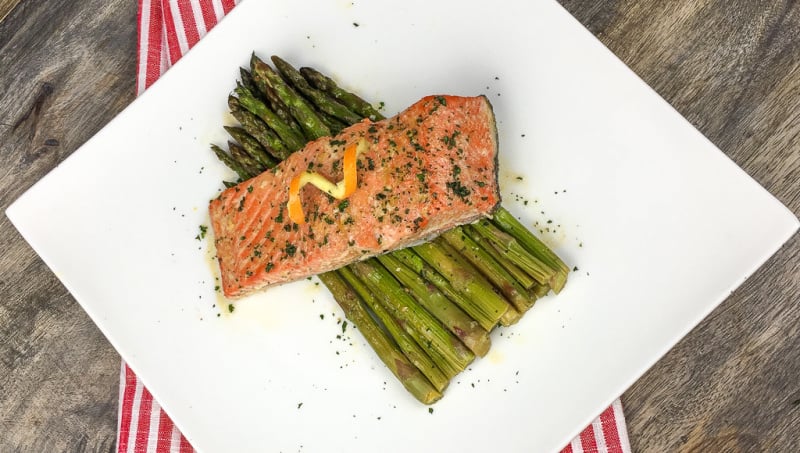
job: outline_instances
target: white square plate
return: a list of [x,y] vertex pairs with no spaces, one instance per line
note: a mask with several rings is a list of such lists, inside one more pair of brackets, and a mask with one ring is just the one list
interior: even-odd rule
[[[8,216],[133,368],[195,446],[202,451],[385,451],[550,451],[560,449],[755,270],[798,228],[797,219],[674,111],[554,1],[471,2],[409,0],[401,2],[283,1],[245,1],[146,93],[8,209]],[[207,242],[194,240],[200,224],[208,224],[206,206],[231,173],[215,160],[207,144],[225,142],[226,98],[252,50],[264,57],[277,53],[296,65],[313,65],[369,99],[384,102],[390,115],[427,94],[489,95],[499,120],[504,204],[530,226],[546,229],[542,235],[575,270],[561,295],[544,299],[517,325],[494,333],[492,352],[456,378],[432,413],[407,395],[356,332],[336,324],[341,312],[324,289],[307,280],[242,300],[230,316],[214,290],[215,278]]]

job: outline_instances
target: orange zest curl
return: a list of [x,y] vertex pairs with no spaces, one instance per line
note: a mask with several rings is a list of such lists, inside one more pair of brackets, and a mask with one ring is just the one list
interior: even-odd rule
[[350,196],[356,189],[358,184],[357,173],[357,158],[360,153],[366,150],[366,143],[363,139],[358,142],[350,145],[345,150],[343,160],[343,180],[335,184],[316,172],[310,171],[304,171],[293,178],[289,187],[288,214],[290,219],[297,224],[304,224],[306,221],[301,201],[300,193],[305,184],[311,184],[335,198],[341,200]]

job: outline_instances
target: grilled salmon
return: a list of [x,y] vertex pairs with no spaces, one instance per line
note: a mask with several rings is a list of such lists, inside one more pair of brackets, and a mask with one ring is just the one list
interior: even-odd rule
[[[356,261],[417,243],[445,230],[491,214],[500,202],[497,178],[497,134],[492,106],[485,97],[428,96],[394,117],[377,122],[367,120],[344,129],[339,135],[314,140],[276,167],[226,190],[210,203],[209,208],[225,297],[239,297],[271,285],[292,281],[335,269]],[[290,183],[298,174],[311,170],[332,181],[342,180],[344,150],[357,143],[362,150],[357,157],[357,185],[355,191],[343,200],[336,199],[314,187],[306,186],[299,195],[307,221],[301,224],[291,221],[287,211]]]

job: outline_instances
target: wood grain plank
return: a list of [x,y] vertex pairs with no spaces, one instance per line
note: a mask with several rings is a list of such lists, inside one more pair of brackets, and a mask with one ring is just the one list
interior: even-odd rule
[[[4,1],[1,7],[16,6],[0,22],[0,112],[0,207],[4,211],[9,203],[87,140],[133,99],[135,54],[135,3],[123,0],[68,1],[28,0],[20,3]],[[0,217],[0,343],[0,451],[113,451],[115,445],[119,358],[88,317],[14,229],[5,215]]]
[[2,22],[5,18],[17,5],[22,0],[0,0],[0,22]]

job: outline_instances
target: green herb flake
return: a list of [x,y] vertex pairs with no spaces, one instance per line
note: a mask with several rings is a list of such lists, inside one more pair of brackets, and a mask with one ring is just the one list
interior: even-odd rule
[[470,194],[470,190],[466,187],[459,181],[455,180],[456,181],[447,182],[446,185],[451,191],[462,199],[466,199]]
[[200,233],[194,238],[199,241],[199,240],[204,239],[207,233],[208,229],[209,228],[205,225],[200,225],[199,228]]
[[228,309],[229,313],[233,313],[235,309],[234,305],[232,304],[228,304]]

